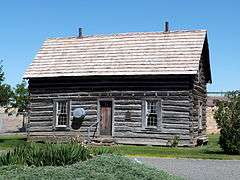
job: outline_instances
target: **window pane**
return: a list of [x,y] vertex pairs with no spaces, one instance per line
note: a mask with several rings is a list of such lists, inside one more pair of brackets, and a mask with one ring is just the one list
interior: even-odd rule
[[157,126],[157,102],[155,101],[147,101],[147,126]]
[[57,102],[57,108],[58,106],[57,111],[57,125],[67,125],[68,123],[68,115],[67,106],[67,102],[65,101],[59,101],[61,102]]

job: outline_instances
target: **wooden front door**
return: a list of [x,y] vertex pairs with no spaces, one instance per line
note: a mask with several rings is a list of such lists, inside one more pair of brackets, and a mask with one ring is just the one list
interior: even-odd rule
[[100,135],[107,135],[111,136],[112,134],[112,101],[100,101]]

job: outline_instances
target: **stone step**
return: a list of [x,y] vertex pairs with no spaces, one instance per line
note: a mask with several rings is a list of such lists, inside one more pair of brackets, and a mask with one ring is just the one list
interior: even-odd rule
[[105,143],[99,142],[101,143],[93,142],[93,140],[90,144],[94,146],[111,146],[116,144],[114,142],[110,143]]
[[96,137],[92,139],[91,140],[91,144],[96,145],[111,145],[115,144],[115,142],[113,138],[108,136],[106,137]]

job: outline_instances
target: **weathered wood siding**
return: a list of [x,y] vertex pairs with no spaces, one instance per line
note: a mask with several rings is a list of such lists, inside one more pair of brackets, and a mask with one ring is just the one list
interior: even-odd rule
[[[192,107],[192,113],[191,126],[191,131],[190,131],[192,139],[192,143],[196,145],[197,144],[197,140],[201,138],[203,141],[207,141],[207,134],[206,130],[207,126],[206,116],[206,112],[207,92],[207,85],[208,81],[207,77],[209,76],[208,73],[207,60],[208,58],[209,60],[208,53],[205,52],[208,51],[207,46],[205,43],[202,56],[199,65],[199,70],[198,74],[194,76],[193,81],[193,85],[192,96],[191,94],[193,104]],[[199,102],[202,102],[202,128],[199,128]]]
[[[196,135],[195,132],[190,132],[191,128],[196,128],[195,121],[192,117],[194,106],[193,108],[192,86],[193,88],[192,76],[184,75],[173,76],[148,76],[136,77],[138,76],[123,77],[117,76],[96,78],[56,78],[34,79],[29,79],[29,86],[31,101],[30,106],[31,110],[30,115],[30,137],[66,135],[79,133],[86,137],[88,127],[98,120],[98,100],[108,98],[113,100],[114,105],[113,116],[112,136],[118,143],[135,144],[167,145],[167,143],[177,135],[180,136],[180,140],[179,145],[186,146],[192,146],[193,141],[191,135]],[[59,99],[68,99],[71,103],[71,111],[78,107],[83,107],[86,111],[86,117],[87,121],[84,122],[79,130],[68,129],[67,131],[54,131],[53,124],[53,114],[54,108],[53,101]],[[160,129],[144,128],[142,124],[143,120],[142,115],[142,102],[148,98],[152,98],[161,99],[162,106],[162,123]],[[98,126],[91,129],[91,135],[99,136],[99,131]]]

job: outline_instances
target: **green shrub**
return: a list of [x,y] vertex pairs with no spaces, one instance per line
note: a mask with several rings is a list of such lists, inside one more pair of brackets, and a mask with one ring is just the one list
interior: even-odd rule
[[93,180],[120,180],[118,179],[127,180],[169,180],[182,179],[172,175],[170,175],[166,172],[154,168],[150,168],[144,165],[124,157],[118,156],[102,155],[104,156],[98,156],[89,160],[71,165],[54,167],[53,166],[39,167],[13,166],[6,166],[0,167],[0,179],[54,179],[70,179]]
[[179,143],[180,139],[179,135],[175,135],[172,139],[168,140],[167,145],[171,147],[177,147]]
[[240,140],[239,142],[240,136],[240,91],[233,91],[235,92],[231,92],[226,95],[226,101],[224,101],[218,102],[218,108],[214,116],[220,129],[220,134],[219,143],[221,147],[224,151],[225,152],[229,154],[240,154]]
[[48,165],[55,166],[59,166],[76,163],[76,162],[81,161],[87,160],[90,156],[90,151],[84,146],[80,144],[75,143],[61,144],[52,144],[26,143],[28,144],[18,146],[13,149],[13,150],[1,155],[0,158],[0,166],[5,165],[9,165],[18,164],[32,166],[30,165],[39,166],[44,166]]

